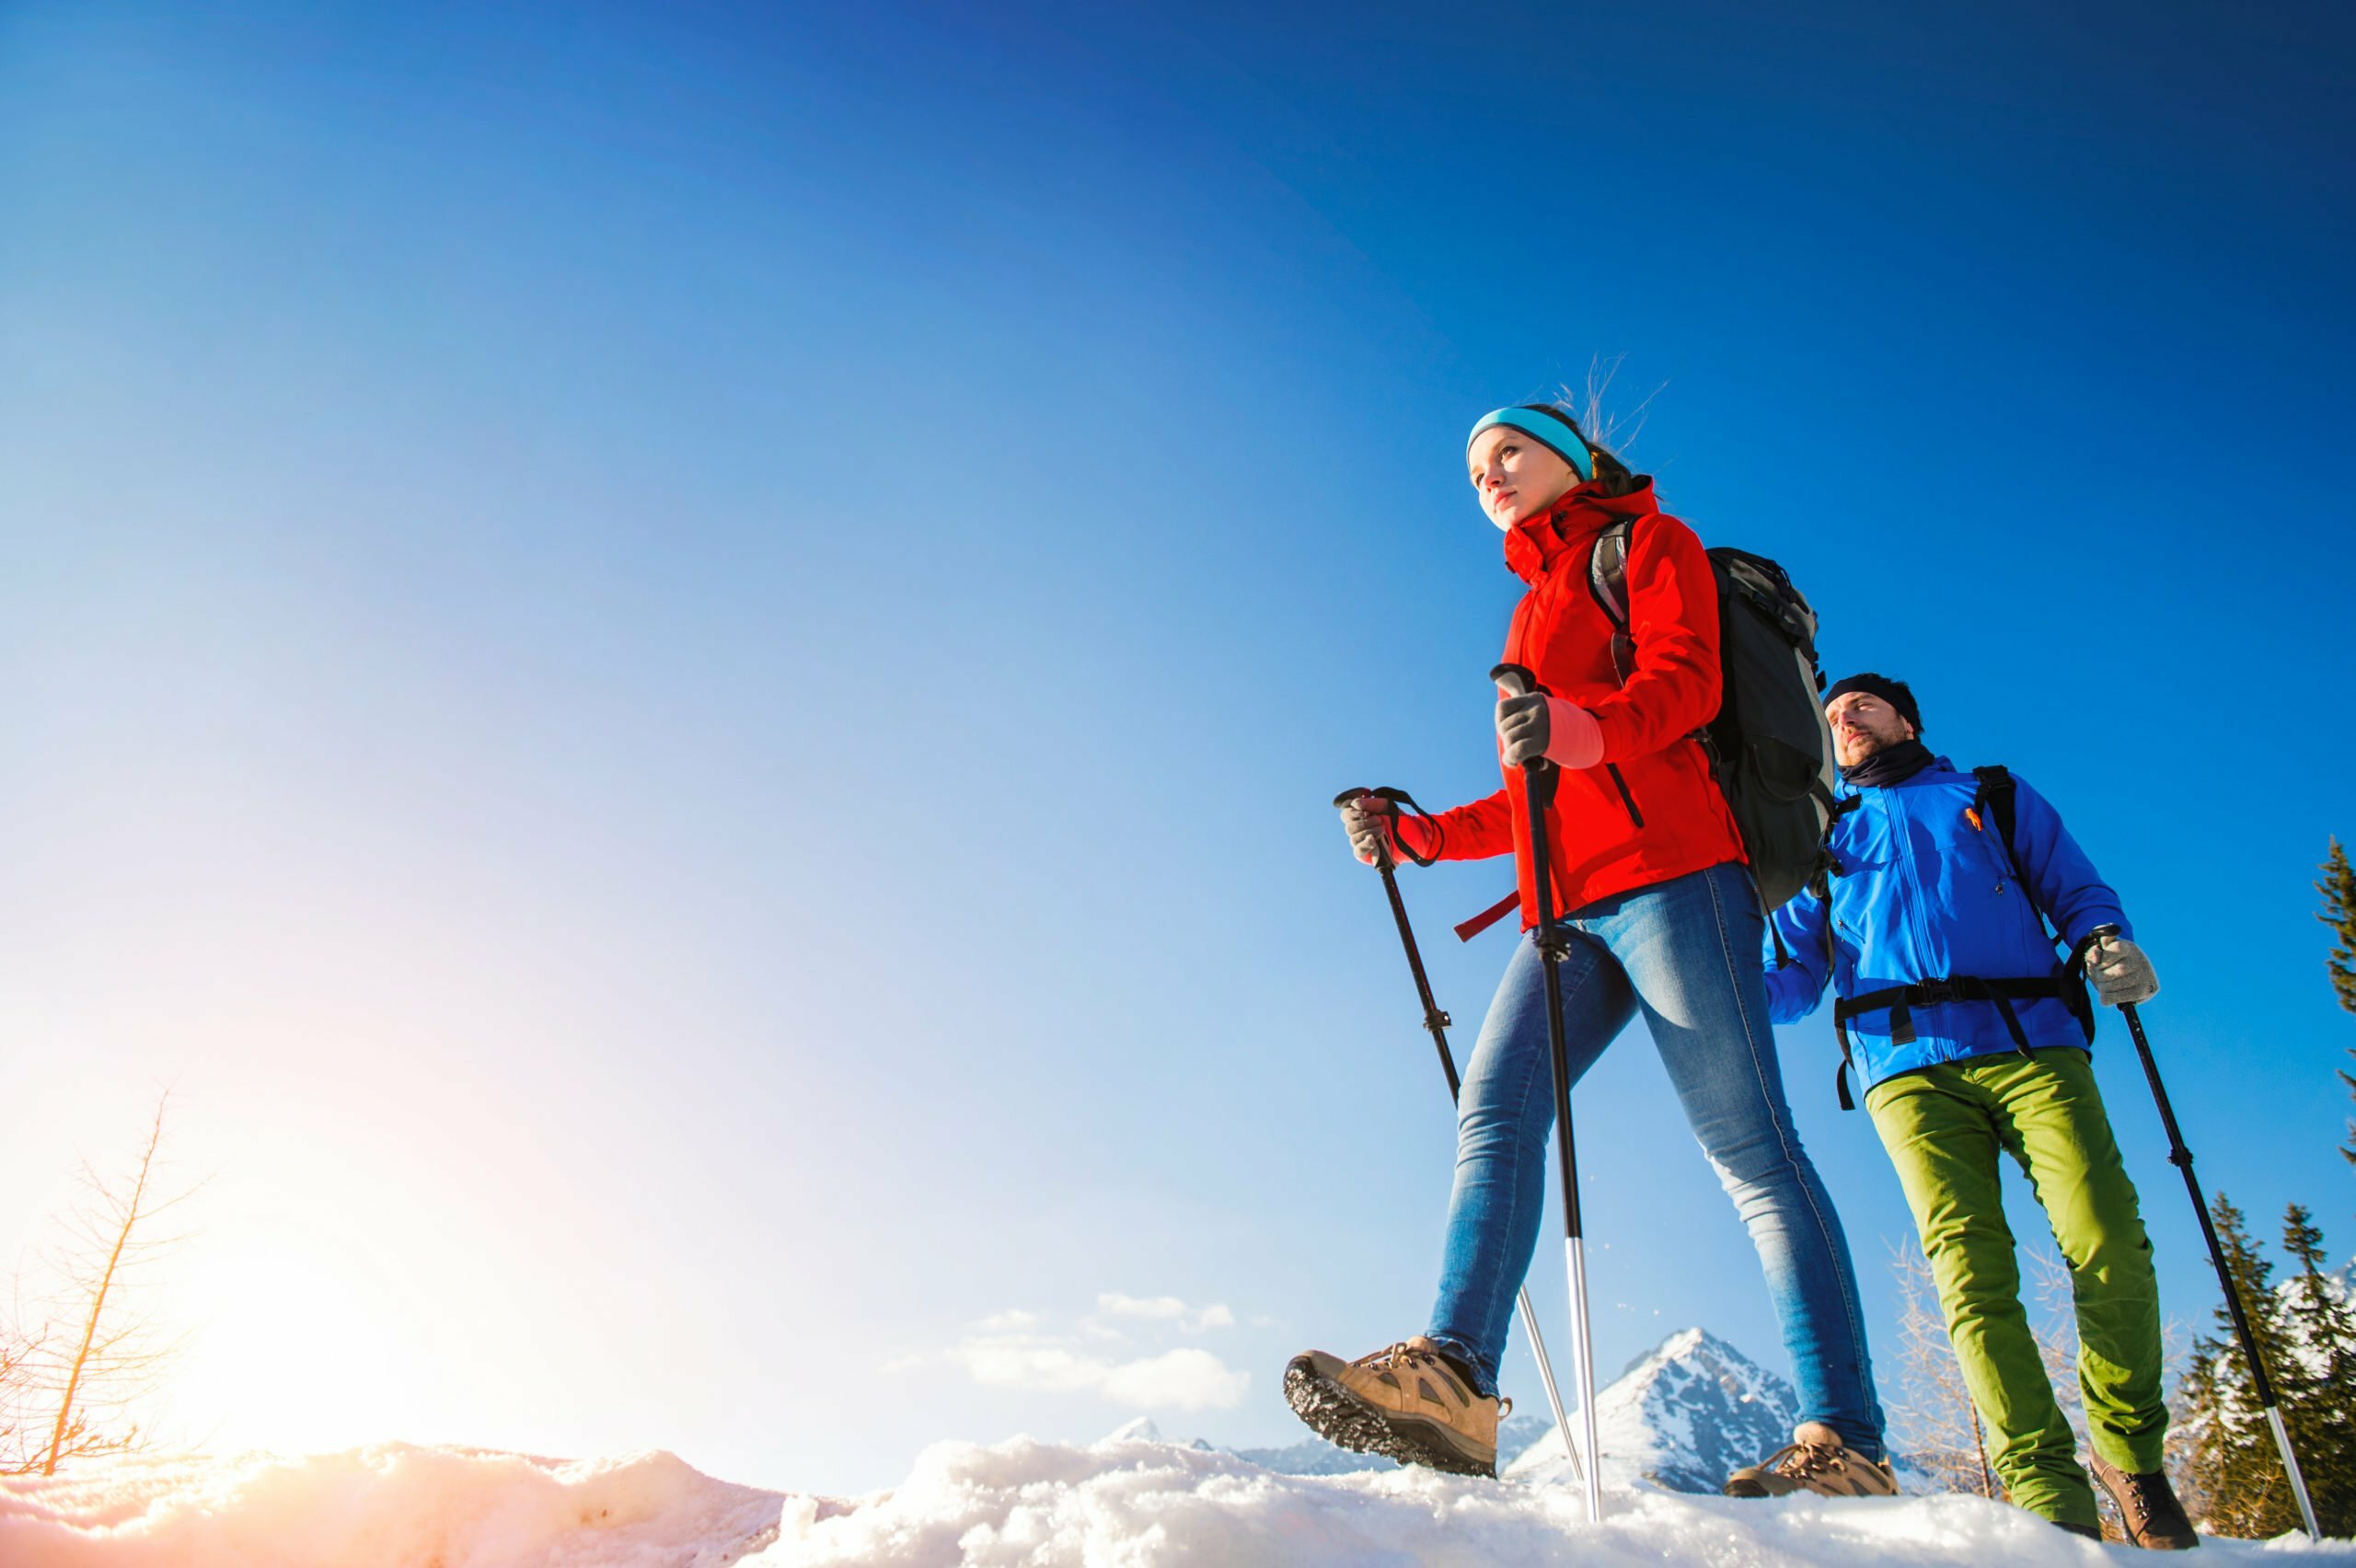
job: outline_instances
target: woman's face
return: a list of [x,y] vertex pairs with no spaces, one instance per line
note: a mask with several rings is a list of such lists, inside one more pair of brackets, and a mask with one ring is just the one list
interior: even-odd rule
[[1508,529],[1526,518],[1542,513],[1580,481],[1578,474],[1565,459],[1541,443],[1510,426],[1497,425],[1481,432],[1468,449],[1469,475],[1485,513],[1499,529]]

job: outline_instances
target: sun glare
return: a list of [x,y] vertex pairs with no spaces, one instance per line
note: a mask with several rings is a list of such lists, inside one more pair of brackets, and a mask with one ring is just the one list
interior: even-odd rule
[[419,1363],[426,1355],[406,1292],[370,1260],[313,1235],[286,1239],[255,1237],[214,1248],[185,1282],[191,1315],[185,1359],[171,1378],[167,1397],[176,1426],[167,1440],[218,1450],[262,1447],[289,1453],[331,1450],[401,1435],[421,1416]]

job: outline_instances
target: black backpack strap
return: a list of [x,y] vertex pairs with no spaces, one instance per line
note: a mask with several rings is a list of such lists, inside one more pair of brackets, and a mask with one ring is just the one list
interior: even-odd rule
[[1987,820],[1993,820],[2008,863],[2012,866],[2016,882],[2021,878],[2014,848],[2016,801],[2016,782],[2004,766],[1992,765],[1973,768],[1976,789],[1969,813],[1976,829],[1984,831]]
[[1964,1001],[1987,1002],[1996,1009],[2017,1052],[2027,1056],[2032,1048],[2012,1004],[2015,1001],[2050,998],[2069,999],[2070,976],[2059,975],[2040,979],[2004,978],[1990,979],[1969,975],[1948,975],[1836,999],[1834,1016],[1846,1054],[1845,1021],[1862,1013],[1887,1009],[1891,1043],[1897,1047],[1912,1043],[1917,1038],[1911,1009]]
[[[1973,801],[1967,813],[1975,828],[1982,831],[1992,822],[2014,881],[2037,915],[2040,929],[2050,945],[2058,949],[2061,937],[2038,900],[2036,890],[2022,872],[2015,847],[2017,782],[2003,765],[1991,765],[1972,769],[1977,783]],[[2083,959],[2074,953],[2063,972],[2074,984],[2062,986],[2062,997],[2078,1020],[2089,1044],[2095,1038],[2096,1025],[2092,1001],[2084,984]]]
[[[1629,613],[1626,570],[1635,516],[1619,514],[1605,525],[1591,546],[1588,574],[1589,594],[1613,627],[1611,651],[1615,678],[1623,684],[1634,672],[1634,652]],[[1616,762],[1604,765],[1634,826],[1641,830],[1646,823]]]

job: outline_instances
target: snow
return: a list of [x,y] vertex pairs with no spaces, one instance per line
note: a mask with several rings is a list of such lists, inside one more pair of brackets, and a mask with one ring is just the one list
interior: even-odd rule
[[[1196,1563],[1232,1568],[1401,1568],[1575,1562],[1601,1568],[1673,1562],[1735,1568],[1901,1563],[1980,1568],[1992,1562],[2037,1568],[2134,1561],[2128,1548],[2110,1554],[2003,1505],[1955,1495],[1893,1502],[1808,1499],[1750,1503],[1646,1491],[1610,1493],[1603,1524],[1588,1525],[1578,1494],[1563,1488],[1449,1477],[1416,1469],[1336,1477],[1280,1476],[1230,1456],[1159,1443],[1104,1443],[1085,1449],[1019,1440],[992,1447],[946,1443],[927,1450],[904,1485],[838,1513],[789,1501],[780,1541],[746,1563],[763,1568],[860,1564],[864,1568],[1126,1568]],[[2356,1545],[2318,1551],[2293,1539],[2267,1545],[2213,1542],[2212,1563],[2293,1554],[2304,1561],[2356,1562]]]
[[387,1445],[335,1455],[290,1459],[270,1456],[91,1465],[56,1478],[0,1481],[0,1563],[10,1568],[723,1568],[774,1538],[783,1501],[779,1494],[712,1480],[666,1453],[571,1463],[500,1453]]
[[[854,1501],[774,1493],[713,1481],[664,1453],[572,1464],[506,1454],[392,1445],[313,1458],[248,1458],[95,1466],[70,1478],[0,1482],[0,1562],[11,1568],[1150,1568],[1194,1563],[1233,1568],[1440,1568],[1570,1562],[1600,1568],[1672,1562],[1715,1568],[1862,1568],[1865,1564],[2040,1568],[2137,1562],[2140,1554],[2075,1539],[2003,1505],[1968,1497],[1751,1502],[1614,1488],[1600,1526],[1588,1526],[1577,1493],[1559,1486],[1450,1477],[1415,1469],[1332,1477],[1282,1475],[1214,1450],[1136,1436],[1079,1447],[1017,1439],[993,1446],[942,1442],[927,1450],[901,1486]],[[2210,1541],[2204,1562],[2356,1562],[2356,1542],[2316,1547],[2296,1538],[2268,1543]]]
[[[1092,1445],[937,1443],[902,1485],[864,1498],[838,1499],[730,1485],[661,1452],[573,1463],[484,1451],[387,1445],[333,1456],[115,1463],[50,1480],[0,1481],[0,1563],[8,1568],[941,1568],[1379,1565],[1696,1563],[1720,1568],[1866,1564],[2089,1564],[2126,1561],[2000,1504],[1947,1494],[1884,1501],[1737,1502],[1714,1495],[1718,1479],[1787,1440],[1795,1396],[1785,1382],[1698,1327],[1669,1335],[1597,1397],[1608,1515],[1591,1527],[1550,1422],[1519,1414],[1501,1436],[1505,1455],[1528,1445],[1499,1482],[1449,1477],[1344,1451],[1311,1436],[1288,1447],[1236,1452],[1170,1439],[1144,1415]],[[2212,1541],[2202,1561],[2356,1562],[2356,1543],[2317,1548],[2296,1538],[2265,1544]]]

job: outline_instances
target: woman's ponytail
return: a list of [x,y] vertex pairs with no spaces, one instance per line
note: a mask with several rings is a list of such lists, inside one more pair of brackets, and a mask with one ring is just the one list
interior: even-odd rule
[[1613,454],[1589,435],[1567,400],[1558,398],[1550,405],[1554,413],[1576,432],[1589,456],[1594,479],[1604,496],[1614,498],[1627,495],[1646,483],[1645,477],[1634,474]]

